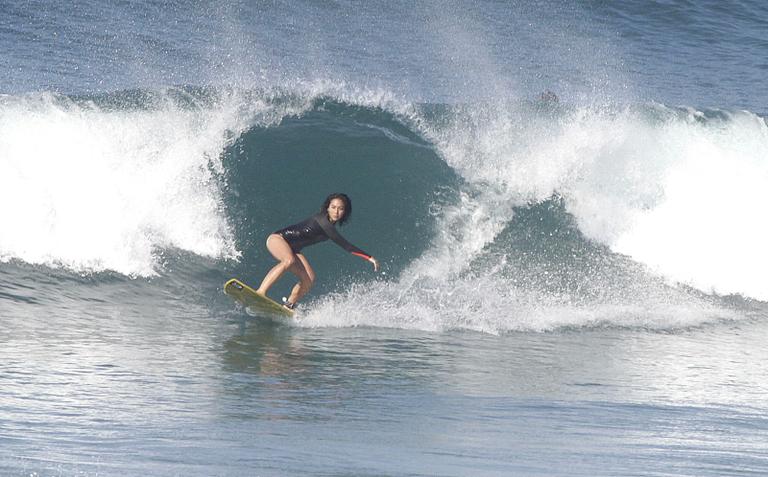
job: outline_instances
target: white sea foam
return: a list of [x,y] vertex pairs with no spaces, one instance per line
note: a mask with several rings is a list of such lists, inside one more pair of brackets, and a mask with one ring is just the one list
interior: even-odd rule
[[702,114],[692,110],[687,116],[676,115],[659,124],[649,124],[627,116],[606,124],[590,123],[591,135],[601,147],[599,154],[587,155],[581,178],[570,183],[568,192],[570,209],[578,219],[582,230],[591,237],[609,245],[618,252],[626,254],[672,280],[688,284],[707,292],[742,295],[768,301],[768,287],[762,277],[768,262],[768,226],[762,216],[768,203],[765,193],[768,187],[768,129],[763,119],[745,112],[726,115],[727,119],[701,120]]
[[768,205],[768,130],[764,120],[750,114],[737,114],[730,122],[712,127],[677,124],[670,128],[672,151],[677,160],[663,178],[664,197],[655,208],[640,213],[628,231],[617,240],[615,246],[618,251],[626,253],[675,280],[686,282],[703,290],[726,294],[741,294],[768,302],[768,285],[765,280],[765,272],[768,265],[768,223],[765,219],[765,211]]
[[[512,219],[509,207],[499,206],[505,201],[517,205],[523,200],[538,201],[554,193],[561,194],[585,235],[654,268],[659,273],[707,292],[738,293],[760,299],[768,299],[768,289],[762,276],[768,263],[768,225],[761,218],[768,201],[765,196],[768,185],[768,130],[765,120],[745,111],[707,120],[697,111],[682,113],[659,106],[654,110],[606,112],[584,109],[562,116],[558,123],[532,121],[522,126],[514,116],[499,114],[491,121],[481,121],[480,134],[440,136],[439,143],[448,161],[469,180],[498,195],[488,202],[488,193],[479,196],[488,209],[487,227],[479,233],[473,223],[471,232],[492,238],[500,222]],[[477,249],[470,243],[466,251]]]
[[159,251],[170,246],[208,257],[230,258],[237,256],[231,228],[222,209],[219,175],[221,171],[220,155],[229,141],[259,116],[266,122],[281,118],[268,105],[252,101],[244,107],[235,94],[225,94],[211,106],[183,107],[170,99],[149,109],[105,110],[93,104],[76,103],[49,93],[22,97],[5,97],[0,105],[0,260],[20,259],[29,263],[62,266],[79,272],[112,271],[133,276],[152,276],[163,266]]

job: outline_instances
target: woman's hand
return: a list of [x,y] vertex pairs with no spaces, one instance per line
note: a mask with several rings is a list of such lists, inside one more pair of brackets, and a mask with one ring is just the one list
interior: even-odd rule
[[370,257],[369,260],[373,265],[374,269],[374,272],[378,272],[380,268],[379,262],[373,257]]

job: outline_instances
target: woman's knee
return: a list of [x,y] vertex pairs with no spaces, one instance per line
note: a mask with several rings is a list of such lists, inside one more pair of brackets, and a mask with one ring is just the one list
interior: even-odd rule
[[294,255],[289,257],[284,257],[280,259],[280,264],[283,268],[284,270],[288,270],[292,268],[296,263],[297,261]]

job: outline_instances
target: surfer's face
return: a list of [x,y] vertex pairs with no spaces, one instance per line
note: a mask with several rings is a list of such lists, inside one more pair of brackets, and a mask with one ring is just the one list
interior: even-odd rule
[[344,201],[338,198],[336,198],[330,201],[327,212],[329,219],[332,223],[337,221],[344,217],[346,210]]

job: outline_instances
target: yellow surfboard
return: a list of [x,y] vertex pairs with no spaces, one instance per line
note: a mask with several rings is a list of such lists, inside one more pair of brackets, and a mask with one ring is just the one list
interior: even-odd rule
[[267,297],[257,294],[255,290],[237,279],[234,278],[227,281],[224,286],[224,292],[235,300],[240,303],[248,310],[255,314],[266,315],[273,317],[294,317],[294,311],[288,309]]

